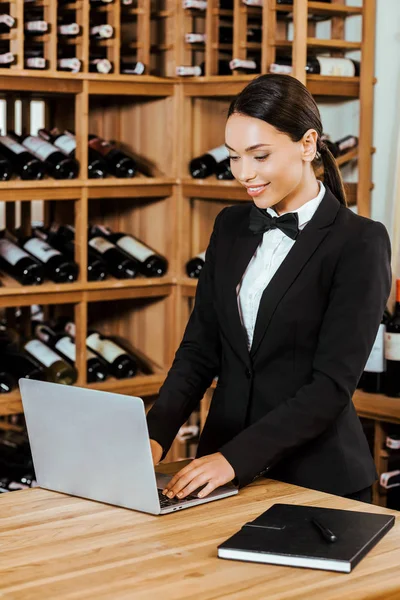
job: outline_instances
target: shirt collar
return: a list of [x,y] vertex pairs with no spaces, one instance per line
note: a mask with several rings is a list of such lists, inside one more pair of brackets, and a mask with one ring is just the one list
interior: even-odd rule
[[[306,203],[296,210],[290,211],[298,214],[299,228],[303,228],[311,219],[316,211],[325,194],[326,189],[323,183],[318,179],[319,187],[319,192],[317,196]],[[268,213],[274,217],[282,216],[277,214],[273,208],[267,208]]]

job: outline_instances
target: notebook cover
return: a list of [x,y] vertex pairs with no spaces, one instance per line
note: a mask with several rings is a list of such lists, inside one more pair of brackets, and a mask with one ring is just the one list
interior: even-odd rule
[[[345,570],[332,568],[334,561],[341,563],[341,568],[346,562],[349,572],[367,553],[394,525],[395,516],[389,515],[299,505],[275,504],[252,522],[243,526],[240,531],[218,546],[218,556],[221,550],[259,553],[261,562],[272,562],[272,556],[284,557],[285,565],[290,565],[299,557],[309,559],[306,566],[313,567],[313,562],[322,561],[322,565],[326,563],[327,570]],[[333,543],[327,542],[312,522],[312,519],[317,519],[337,536],[337,541]],[[242,560],[255,560],[247,557]],[[325,568],[323,565],[315,568]]]

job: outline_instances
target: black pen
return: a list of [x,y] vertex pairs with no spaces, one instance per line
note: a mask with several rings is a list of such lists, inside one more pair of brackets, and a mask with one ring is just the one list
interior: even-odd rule
[[316,519],[312,519],[312,523],[314,524],[321,534],[324,539],[328,542],[333,543],[337,541],[337,537],[336,536],[332,531],[317,520]]

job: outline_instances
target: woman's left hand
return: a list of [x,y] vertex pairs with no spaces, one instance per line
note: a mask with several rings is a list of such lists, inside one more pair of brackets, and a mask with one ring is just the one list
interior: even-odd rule
[[191,461],[188,465],[175,474],[163,491],[164,494],[171,498],[176,497],[181,499],[192,493],[199,488],[205,486],[198,494],[199,498],[204,498],[218,487],[227,483],[233,480],[235,476],[234,469],[221,453],[217,452]]

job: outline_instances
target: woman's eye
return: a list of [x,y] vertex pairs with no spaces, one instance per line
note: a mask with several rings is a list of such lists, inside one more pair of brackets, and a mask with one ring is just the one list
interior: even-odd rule
[[234,156],[229,156],[229,159],[232,161],[234,161],[238,159],[240,157]]
[[256,156],[255,159],[261,161],[262,161],[268,158],[269,155],[264,155],[262,156]]

